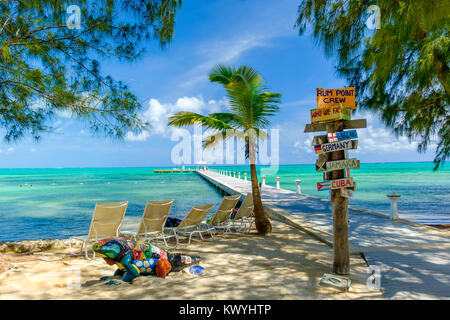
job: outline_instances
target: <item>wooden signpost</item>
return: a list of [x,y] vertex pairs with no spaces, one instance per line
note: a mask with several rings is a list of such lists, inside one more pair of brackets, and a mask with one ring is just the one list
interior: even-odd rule
[[349,275],[350,267],[350,260],[348,236],[348,201],[353,197],[353,193],[356,189],[356,184],[350,174],[349,169],[359,169],[360,161],[355,158],[348,159],[348,150],[358,149],[358,136],[356,130],[343,131],[347,129],[367,128],[367,119],[350,120],[351,109],[356,109],[355,100],[355,88],[335,89],[324,89],[318,88],[316,92],[317,100],[317,109],[311,110],[311,124],[306,124],[304,132],[310,132],[327,131],[326,135],[315,136],[311,142],[318,157],[316,164],[316,172],[323,172],[323,181],[317,183],[317,191],[327,190],[330,192],[333,215],[333,248],[334,252],[333,273],[341,275]]

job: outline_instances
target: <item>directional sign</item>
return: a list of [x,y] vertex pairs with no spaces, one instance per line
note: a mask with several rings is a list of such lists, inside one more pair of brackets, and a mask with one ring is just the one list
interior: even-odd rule
[[334,161],[322,162],[316,162],[316,170],[317,172],[328,171],[336,170],[349,169],[359,169],[360,167],[360,161],[355,158],[350,158],[352,159],[347,159]]
[[316,89],[317,105],[317,109],[325,108],[330,106],[341,105],[348,108],[356,109],[355,98],[355,87],[349,87],[344,89],[326,89],[318,88]]
[[345,178],[327,181],[317,183],[317,190],[320,191],[325,190],[345,188],[349,188],[354,186],[353,178],[349,177]]
[[[323,172],[323,180],[326,181],[332,180],[331,175],[332,177],[331,173],[333,172],[329,171],[325,171],[327,172]],[[344,174],[344,178],[352,176],[350,174],[350,170],[348,169],[343,169]],[[356,188],[356,181],[355,183],[354,182]]]
[[[358,119],[354,120],[344,120],[344,129],[351,129],[366,128],[367,126],[367,120],[365,119]],[[305,127],[304,132],[312,132],[327,131],[326,127],[326,123],[314,123],[310,124],[306,124]]]
[[311,123],[324,122],[334,121],[339,120],[350,120],[351,114],[351,112],[349,108],[342,107],[342,106],[337,105],[335,106],[331,106],[319,109],[315,109],[311,110]]
[[347,141],[336,142],[323,144],[321,145],[315,145],[314,148],[316,154],[324,153],[328,152],[344,150],[353,149],[357,149],[358,141],[359,140],[345,140]]
[[340,131],[333,133],[328,133],[327,138],[328,138],[328,142],[333,142],[349,140],[356,139],[358,138],[357,131],[355,130],[350,130],[348,131]]

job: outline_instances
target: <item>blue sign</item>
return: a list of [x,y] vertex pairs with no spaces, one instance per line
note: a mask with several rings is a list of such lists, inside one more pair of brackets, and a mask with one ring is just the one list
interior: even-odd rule
[[338,141],[349,140],[356,139],[358,138],[357,131],[355,130],[350,130],[346,131],[340,131],[336,132],[336,134]]

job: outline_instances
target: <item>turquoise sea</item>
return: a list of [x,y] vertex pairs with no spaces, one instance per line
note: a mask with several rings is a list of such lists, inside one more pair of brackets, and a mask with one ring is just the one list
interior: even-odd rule
[[[170,216],[182,218],[193,205],[213,203],[219,205],[222,196],[206,182],[194,173],[174,174],[153,174],[154,168],[65,168],[61,169],[0,169],[0,241],[13,241],[52,238],[67,238],[73,235],[83,235],[87,233],[95,202],[129,201],[123,228],[132,230],[136,228],[143,211],[146,201],[155,200],[176,199]],[[361,164],[361,170],[350,170],[357,184],[357,191],[351,205],[384,213],[390,213],[390,202],[385,195],[393,191],[401,195],[398,205],[401,217],[421,223],[450,223],[450,169],[445,167],[437,172],[432,172],[432,163],[391,163]],[[281,188],[296,191],[295,179],[301,179],[302,193],[328,198],[330,193],[316,191],[316,182],[321,181],[322,174],[316,173],[313,165],[281,165],[276,173],[266,175],[266,183],[275,186],[275,177],[280,176]],[[242,179],[245,171],[249,174],[248,166],[236,166],[234,167],[210,167],[241,172]]]

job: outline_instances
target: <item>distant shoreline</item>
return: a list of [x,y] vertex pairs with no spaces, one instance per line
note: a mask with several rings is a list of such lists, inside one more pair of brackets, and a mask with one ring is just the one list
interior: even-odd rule
[[[116,169],[135,168],[181,168],[183,165],[155,165],[153,166],[107,166],[101,167],[97,166],[87,167],[0,167],[0,170],[5,170],[12,169],[10,170],[19,169],[111,169],[118,168]],[[433,163],[433,161],[398,161],[396,162],[361,162],[361,164],[391,164],[414,163]],[[206,164],[206,166],[211,167],[235,167],[246,166],[249,164],[234,164],[230,165],[220,164]],[[279,166],[284,166],[307,165],[312,165],[312,163],[298,163],[296,164],[292,163],[287,164],[279,164]],[[192,168],[201,167],[205,164],[192,164],[190,165],[184,165],[187,168]],[[270,165],[257,165],[257,167],[270,167]]]

